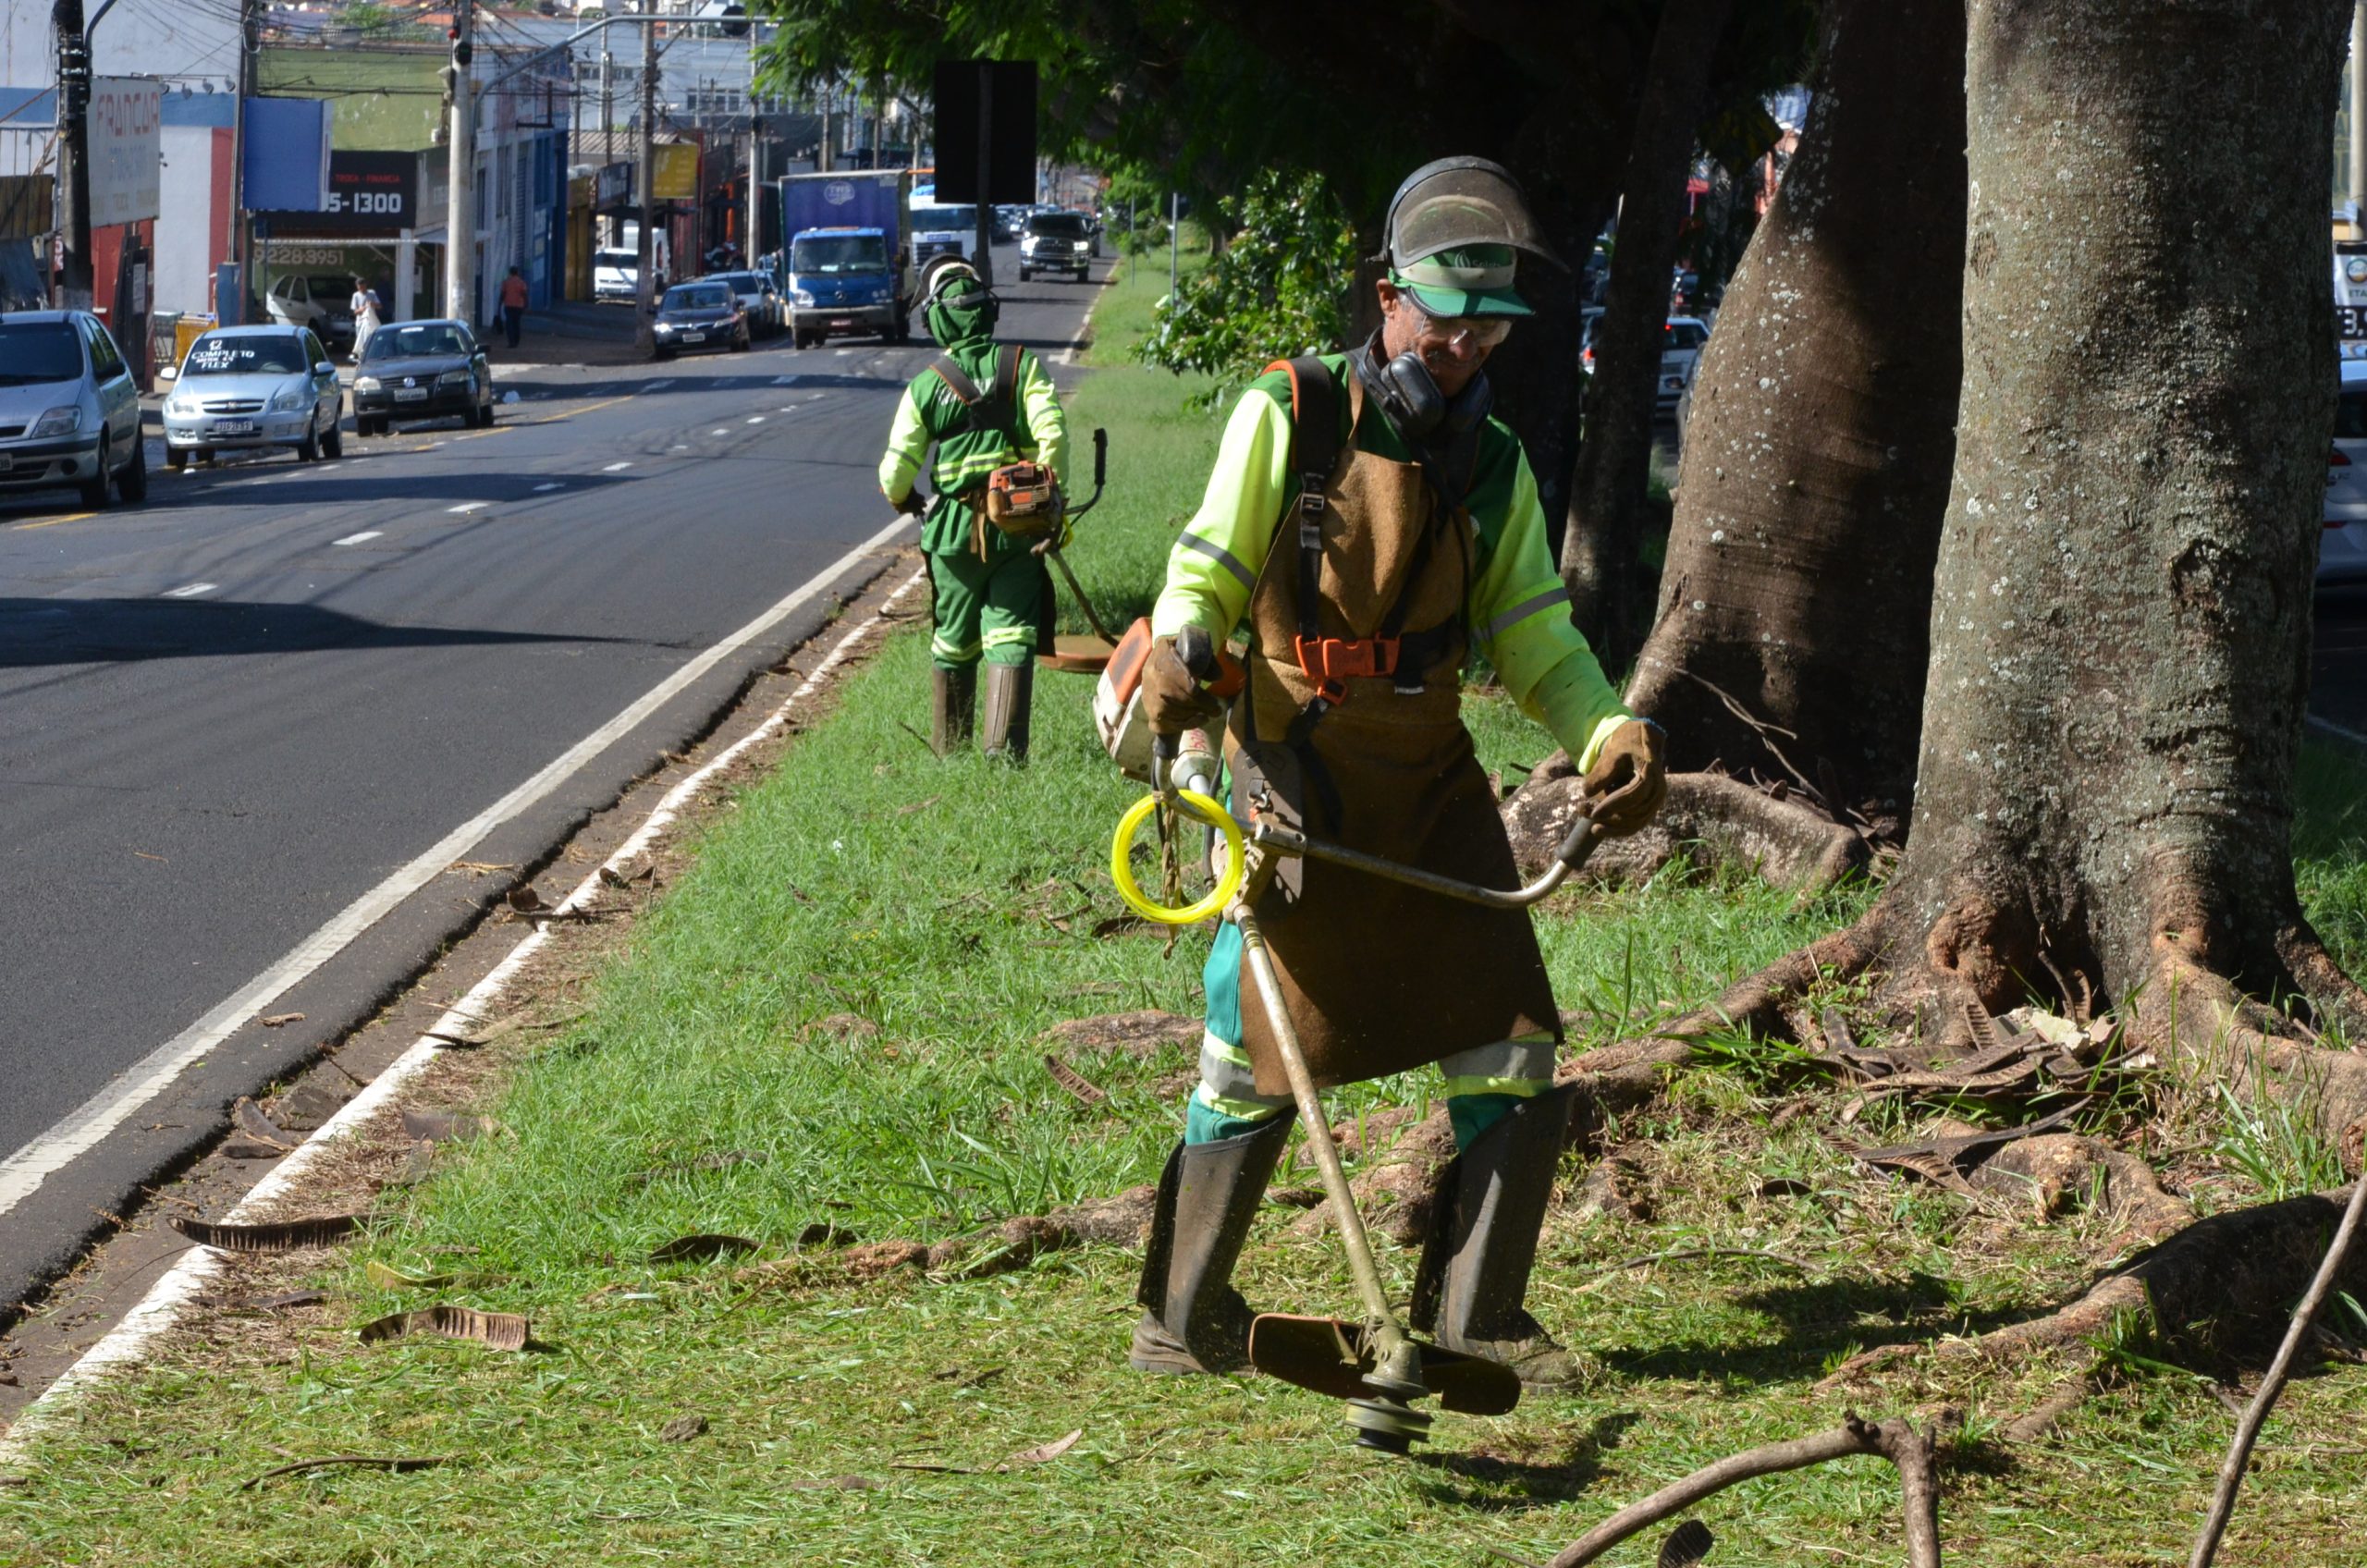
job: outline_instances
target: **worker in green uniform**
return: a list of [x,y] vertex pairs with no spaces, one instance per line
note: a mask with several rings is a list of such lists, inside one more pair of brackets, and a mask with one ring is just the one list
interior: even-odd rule
[[[999,301],[971,268],[959,264],[940,271],[924,311],[924,322],[944,352],[909,384],[897,408],[878,480],[891,506],[924,517],[921,543],[933,587],[931,743],[940,756],[971,741],[979,663],[987,665],[986,728],[980,743],[987,753],[1023,762],[1028,751],[1034,658],[1049,631],[1051,587],[1034,536],[1008,532],[987,520],[986,485],[993,471],[1024,459],[1063,476],[1067,453],[1064,418],[1055,389],[1036,355],[1020,346],[994,342]],[[914,484],[933,443],[932,496]]]
[[[1224,742],[1234,808],[1458,879],[1506,888],[1519,881],[1491,788],[1459,715],[1459,675],[1469,650],[1484,655],[1511,698],[1564,745],[1581,770],[1601,831],[1634,832],[1656,812],[1666,792],[1658,728],[1625,711],[1574,623],[1547,548],[1546,520],[1518,437],[1490,416],[1486,358],[1529,311],[1515,287],[1521,252],[1552,261],[1510,175],[1481,159],[1456,158],[1417,169],[1392,202],[1380,330],[1357,349],[1269,366],[1233,407],[1201,506],[1171,551],[1142,684],[1147,722],[1161,735],[1213,722],[1220,713],[1175,654],[1174,633],[1194,623],[1221,642],[1246,627],[1248,685],[1231,711]],[[1328,863],[1292,859],[1257,907],[1303,1051],[1319,1087],[1440,1064],[1456,1145],[1411,1301],[1411,1325],[1450,1349],[1499,1359],[1533,1384],[1568,1383],[1577,1364],[1527,1312],[1523,1300],[1570,1112],[1570,1088],[1553,1085],[1560,1017],[1527,913],[1473,905]],[[1243,941],[1227,923],[1208,962],[1201,1075],[1160,1186],[1131,1358],[1144,1371],[1232,1371],[1244,1365],[1250,1311],[1228,1280],[1294,1121],[1293,1099],[1261,1007],[1244,1007]]]

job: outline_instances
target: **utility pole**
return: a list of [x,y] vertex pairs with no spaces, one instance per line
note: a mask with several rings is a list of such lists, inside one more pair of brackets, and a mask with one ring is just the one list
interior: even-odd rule
[[976,135],[976,219],[975,232],[975,266],[980,279],[990,289],[994,284],[991,255],[992,218],[991,190],[994,62],[981,59],[978,63],[978,104]]
[[1180,220],[1180,192],[1171,191],[1171,277],[1170,299],[1174,297],[1178,286],[1178,256]]
[[654,20],[644,20],[637,175],[640,209],[636,288],[636,345],[643,354],[655,354],[653,295],[655,255],[655,202],[653,195],[655,163],[654,122],[656,111],[657,67]]
[[446,315],[475,326],[478,321],[474,298],[475,204],[473,187],[475,143],[472,94],[473,22],[474,0],[455,0],[448,35],[452,47],[447,74],[450,91],[450,128],[448,139],[448,181]]
[[820,135],[817,146],[816,165],[817,172],[828,172],[833,168],[832,149],[832,108],[829,86],[826,83],[822,89]]
[[217,284],[215,305],[217,321],[225,325],[247,321],[247,303],[254,295],[251,277],[251,244],[245,173],[245,105],[256,90],[256,55],[259,39],[257,0],[239,0],[239,51],[237,94],[233,108],[232,144],[232,196],[228,257],[238,295],[231,300],[221,300]]
[[88,146],[88,113],[92,91],[91,62],[82,0],[55,0],[52,17],[56,54],[55,108],[59,152],[56,223],[63,235],[63,265],[58,283],[59,302],[65,308],[89,310],[92,303],[93,283]]

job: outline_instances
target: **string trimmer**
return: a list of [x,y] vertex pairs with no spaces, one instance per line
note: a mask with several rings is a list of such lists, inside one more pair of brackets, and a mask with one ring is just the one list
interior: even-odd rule
[[[1117,647],[1121,639],[1111,634],[1098,617],[1061,552],[1057,533],[1034,545],[1035,551],[1053,563],[1098,637],[1100,646],[1085,638],[1073,636],[1055,638],[1057,652],[1043,658],[1046,667],[1065,671],[1098,674],[1109,663],[1110,652]],[[1106,477],[1107,430],[1098,427],[1093,431],[1094,459],[1094,486],[1091,497],[1066,514],[1066,521],[1071,524],[1092,509],[1101,497]]]
[[[1413,1403],[1433,1394],[1447,1410],[1486,1415],[1505,1414],[1516,1406],[1522,1387],[1512,1368],[1414,1339],[1392,1307],[1323,1108],[1292,1024],[1278,974],[1253,910],[1284,857],[1318,859],[1490,908],[1523,909],[1546,898],[1587,861],[1596,839],[1594,823],[1583,807],[1545,873],[1526,887],[1507,891],[1480,887],[1322,840],[1267,819],[1255,802],[1245,823],[1205,791],[1180,787],[1172,777],[1175,738],[1160,736],[1154,741],[1153,792],[1125,812],[1114,838],[1110,871],[1122,900],[1147,920],[1180,926],[1219,914],[1240,929],[1248,970],[1263,1006],[1367,1315],[1360,1323],[1330,1317],[1265,1314],[1253,1320],[1248,1346],[1251,1363],[1269,1376],[1347,1402],[1357,1444],[1400,1455],[1427,1437],[1432,1418]],[[1177,813],[1206,824],[1223,837],[1225,866],[1210,894],[1186,906],[1161,905],[1143,894],[1130,864],[1134,840],[1144,820],[1157,813],[1166,832]],[[1218,668],[1208,633],[1192,627],[1177,636],[1177,652],[1196,679],[1210,680]]]

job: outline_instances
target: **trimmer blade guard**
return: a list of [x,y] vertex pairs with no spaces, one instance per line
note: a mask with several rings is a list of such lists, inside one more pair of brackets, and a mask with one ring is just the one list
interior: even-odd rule
[[1055,638],[1056,651],[1036,655],[1039,668],[1059,672],[1100,675],[1110,665],[1113,650],[1098,637],[1082,634],[1060,634]]
[[[1282,1380],[1343,1401],[1389,1397],[1388,1391],[1367,1383],[1365,1375],[1373,1369],[1375,1355],[1366,1326],[1330,1317],[1265,1313],[1254,1318],[1249,1338],[1249,1358],[1258,1370]],[[1511,1412],[1519,1401],[1522,1387],[1515,1371],[1500,1364],[1416,1341],[1421,1358],[1423,1382],[1444,1409],[1468,1415],[1499,1415]]]

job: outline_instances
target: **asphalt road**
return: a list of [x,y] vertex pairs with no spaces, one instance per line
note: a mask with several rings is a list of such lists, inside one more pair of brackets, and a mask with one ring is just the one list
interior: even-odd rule
[[[215,1133],[230,1097],[259,1087],[409,977],[474,905],[435,878],[348,944],[311,980],[304,1023],[268,1033],[246,1021],[194,1060],[160,1069],[153,1059],[360,900],[727,638],[818,577],[850,587],[881,568],[879,552],[847,562],[891,524],[874,475],[896,396],[936,349],[855,342],[796,352],[782,339],[752,350],[618,368],[524,367],[498,383],[520,395],[488,433],[447,421],[366,442],[347,431],[344,460],[306,466],[284,455],[174,475],[152,441],[149,504],[83,514],[69,491],[0,499],[0,1310],[70,1256],[93,1220]],[[464,854],[531,864],[668,747],[701,731],[746,680],[815,629],[837,601],[826,594],[753,638]],[[1079,333],[1092,289],[1041,281],[1004,289],[1003,331],[1055,361]],[[61,1166],[61,1127],[90,1128],[92,1104],[154,1078],[161,1092]]]

